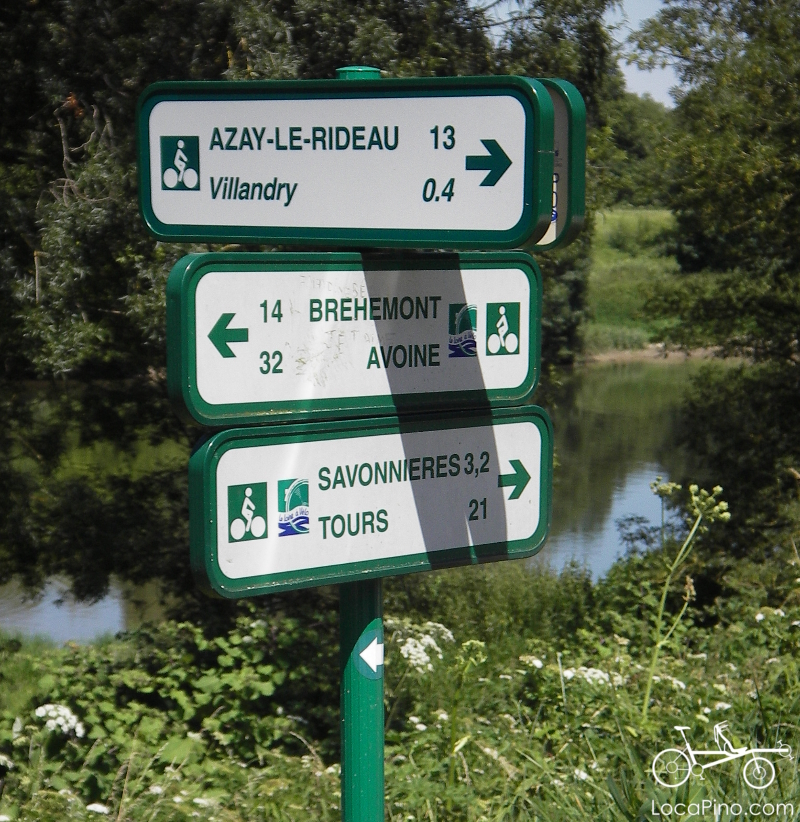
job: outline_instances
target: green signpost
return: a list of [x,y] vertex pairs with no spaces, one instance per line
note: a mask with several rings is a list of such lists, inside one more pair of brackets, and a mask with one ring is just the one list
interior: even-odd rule
[[545,250],[567,243],[577,235],[583,226],[585,210],[586,111],[582,97],[576,88],[569,82],[557,79],[541,79],[541,83],[548,89],[554,109],[554,161],[552,213],[550,226],[545,234],[536,244],[536,249]]
[[189,462],[191,564],[197,581],[210,594],[232,598],[333,583],[340,586],[342,787],[342,822],[382,822],[384,817],[382,577],[450,566],[528,557],[539,550],[549,530],[554,436],[545,411],[527,404],[539,379],[542,278],[534,261],[524,252],[386,255],[374,249],[547,249],[569,241],[583,224],[586,111],[578,91],[566,81],[500,77],[383,80],[378,69],[354,66],[339,70],[336,81],[157,83],[142,94],[137,113],[140,210],[151,233],[164,240],[318,245],[365,249],[364,253],[193,254],[176,263],[167,285],[168,386],[178,412],[206,426],[253,425],[217,432],[196,449]]
[[221,241],[294,243],[347,247],[507,249],[533,244],[545,233],[551,221],[554,125],[552,96],[539,81],[517,77],[420,78],[379,81],[361,79],[308,81],[158,83],[146,89],[138,104],[139,205],[146,224],[155,237],[176,241]]
[[211,437],[190,458],[189,471],[191,557],[194,574],[204,589],[225,597],[253,596],[282,590],[402,574],[448,566],[529,557],[541,547],[549,527],[552,460],[552,427],[542,408],[511,409],[403,418],[366,419],[226,430]]
[[213,254],[186,256],[175,265],[167,283],[168,388],[178,411],[206,425],[240,425],[281,419],[338,418],[361,415],[522,404],[532,395],[540,371],[541,279],[537,264],[521,251],[477,254],[441,254],[374,256],[339,253],[293,254]]

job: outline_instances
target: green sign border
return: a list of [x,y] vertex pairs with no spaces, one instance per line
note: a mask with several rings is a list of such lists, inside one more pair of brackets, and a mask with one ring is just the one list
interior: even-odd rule
[[[549,531],[552,513],[553,434],[551,421],[543,409],[533,406],[522,409],[503,409],[491,413],[419,416],[401,421],[397,419],[374,419],[228,430],[216,434],[202,444],[192,455],[189,462],[190,565],[197,583],[207,594],[230,598],[250,597],[287,590],[411,573],[461,565],[476,564],[529,557],[540,550]],[[306,444],[324,440],[359,438],[374,436],[505,424],[532,421],[542,434],[542,445],[540,473],[540,518],[536,531],[527,538],[508,542],[456,547],[431,553],[412,554],[392,558],[307,569],[268,575],[231,579],[222,574],[217,558],[216,469],[221,456],[231,449],[291,443]]]
[[[267,243],[361,247],[508,249],[533,245],[547,231],[552,211],[553,138],[553,106],[548,91],[537,80],[511,76],[482,77],[428,78],[373,80],[158,82],[145,89],[137,104],[137,151],[140,213],[149,231],[158,239],[185,242],[222,242]],[[513,228],[505,230],[385,229],[341,229],[306,227],[168,225],[157,219],[151,205],[149,129],[149,114],[159,102],[174,100],[194,101],[275,99],[279,100],[393,98],[444,96],[486,96],[514,96],[522,105],[526,114],[525,157],[529,166],[524,183],[524,205],[522,217]]]
[[583,98],[577,88],[566,80],[540,78],[539,82],[561,96],[565,104],[568,116],[568,137],[569,145],[567,155],[568,174],[567,197],[567,215],[565,227],[550,244],[536,244],[536,251],[546,251],[571,242],[583,228],[585,220],[585,178],[586,156],[586,110]]
[[[216,253],[185,256],[174,265],[167,282],[167,380],[169,396],[179,416],[208,426],[245,425],[276,421],[308,419],[311,414],[317,419],[365,416],[454,409],[498,407],[524,403],[535,391],[540,373],[542,278],[536,262],[525,252],[464,253],[460,254],[433,253],[409,255],[397,254],[368,256],[355,253]],[[457,266],[465,270],[490,267],[521,269],[527,276],[530,287],[530,339],[528,369],[524,383],[511,389],[434,392],[318,400],[300,400],[212,405],[203,400],[197,388],[195,292],[202,277],[211,271],[361,271],[365,266],[369,270],[418,270]]]

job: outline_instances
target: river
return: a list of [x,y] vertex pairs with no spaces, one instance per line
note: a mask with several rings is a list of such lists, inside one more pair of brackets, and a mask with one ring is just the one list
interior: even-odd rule
[[[532,562],[547,565],[556,570],[573,560],[587,567],[595,578],[603,575],[622,551],[616,522],[628,515],[644,516],[654,524],[660,521],[660,504],[648,486],[657,476],[679,479],[689,470],[686,456],[676,446],[676,426],[681,396],[700,362],[693,360],[651,358],[641,361],[590,364],[563,377],[548,408],[554,424],[556,451],[552,529],[543,550]],[[0,628],[6,632],[45,636],[60,644],[69,640],[84,642],[160,617],[156,589],[145,587],[135,589],[116,584],[102,601],[91,605],[73,602],[57,579],[52,579],[38,599],[28,601],[16,583],[0,588]]]

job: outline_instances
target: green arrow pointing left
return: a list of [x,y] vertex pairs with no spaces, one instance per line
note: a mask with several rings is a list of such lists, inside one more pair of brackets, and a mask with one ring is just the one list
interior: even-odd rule
[[508,460],[514,470],[514,473],[508,474],[502,474],[498,476],[498,487],[514,486],[513,490],[509,497],[509,501],[519,498],[527,485],[531,477],[521,462],[515,459]]
[[488,155],[466,155],[466,170],[484,170],[489,172],[479,185],[493,187],[513,163],[496,140],[490,139],[480,141],[490,154]]
[[236,342],[247,342],[249,336],[247,328],[227,328],[235,315],[234,313],[223,313],[215,324],[208,336],[212,343],[224,358],[234,358],[236,355],[228,344]]

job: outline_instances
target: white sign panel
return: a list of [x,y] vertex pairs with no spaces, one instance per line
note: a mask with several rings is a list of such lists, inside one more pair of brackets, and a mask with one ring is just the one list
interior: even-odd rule
[[[192,94],[152,95],[141,108],[140,145],[144,150],[142,211],[149,226],[161,236],[303,238],[312,242],[350,239],[353,243],[378,238],[395,245],[429,246],[472,236],[504,243],[544,228],[538,195],[533,195],[541,162],[552,161],[552,150],[536,149],[534,109],[541,104],[529,80],[514,86],[512,77],[505,88],[480,84],[475,87],[411,80],[402,94],[384,93],[382,81],[366,84],[376,91],[366,95],[344,80],[334,84],[338,93],[331,93],[330,84],[299,84],[297,94],[254,93],[254,84],[245,84],[251,94],[211,93],[203,100]],[[312,85],[326,92],[303,95]],[[552,106],[547,96],[548,115],[552,118]]]
[[551,444],[549,424],[540,409],[530,409],[492,421],[475,419],[413,426],[402,432],[368,421],[356,427],[322,434],[308,426],[302,441],[281,441],[253,431],[226,432],[213,438],[190,462],[190,496],[193,513],[192,548],[195,567],[214,589],[232,596],[253,593],[253,585],[268,589],[343,580],[347,575],[396,573],[458,563],[530,555],[541,543],[548,527]]
[[452,255],[365,264],[358,255],[253,256],[229,255],[187,258],[176,266],[169,283],[168,336],[176,339],[168,363],[171,391],[196,420],[209,424],[250,422],[283,413],[336,412],[396,411],[398,407],[469,407],[518,403],[532,392],[539,372],[540,278],[534,262],[525,254]]

